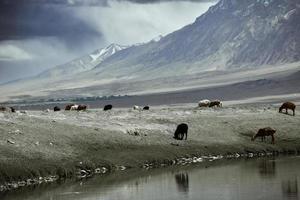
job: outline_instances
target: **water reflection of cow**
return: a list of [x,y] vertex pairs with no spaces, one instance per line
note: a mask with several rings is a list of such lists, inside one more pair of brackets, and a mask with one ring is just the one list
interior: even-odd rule
[[179,192],[182,192],[187,193],[189,189],[189,178],[187,173],[180,173],[175,175],[175,179],[177,186]]
[[294,178],[294,180],[286,180],[281,182],[282,192],[285,197],[288,197],[288,199],[296,199],[294,200],[298,199],[298,189],[297,178]]
[[260,160],[259,161],[258,167],[259,169],[259,174],[264,177],[274,177],[276,174],[276,164],[274,160],[264,159]]

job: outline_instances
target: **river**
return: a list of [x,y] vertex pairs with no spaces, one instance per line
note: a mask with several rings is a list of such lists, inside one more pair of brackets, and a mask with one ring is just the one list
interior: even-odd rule
[[298,182],[300,177],[300,157],[272,157],[244,159],[216,161],[186,166],[147,170],[127,170],[118,172],[108,175],[99,176],[86,180],[76,180],[33,187],[5,193],[0,195],[0,200],[88,200],[183,200],[187,199],[192,200],[236,200],[240,199],[245,200],[282,200],[286,199],[293,200],[300,199]]

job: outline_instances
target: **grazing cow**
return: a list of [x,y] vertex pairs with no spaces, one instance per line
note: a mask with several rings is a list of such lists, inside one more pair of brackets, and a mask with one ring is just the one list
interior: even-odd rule
[[203,100],[202,100],[198,102],[198,106],[201,107],[209,107],[211,101],[207,99]]
[[56,112],[62,110],[57,106],[56,105],[53,109],[55,113]]
[[8,111],[8,108],[3,106],[0,106],[0,111],[4,112]]
[[151,108],[149,106],[145,106],[144,108],[143,106],[143,110],[149,110]]
[[77,110],[79,111],[83,111],[87,110],[87,105],[78,105]]
[[176,129],[174,135],[173,139],[174,137],[174,139],[183,140],[184,136],[185,134],[185,137],[186,135],[185,140],[187,140],[188,126],[187,124],[183,123],[181,124],[179,124]]
[[0,106],[0,111],[5,112],[16,112],[14,108],[12,107],[10,107]]
[[71,106],[70,110],[78,110],[79,105],[75,104],[76,105]]
[[218,107],[222,107],[222,102],[219,100],[213,100],[215,101],[211,101],[209,105],[209,107],[216,107],[214,106]]
[[290,102],[287,102],[283,103],[279,109],[280,114],[284,108],[286,110],[286,114],[288,114],[288,109],[292,110],[293,112],[293,116],[295,116],[295,111],[296,105],[294,103]]
[[134,105],[133,108],[135,110],[141,110],[141,107],[140,107],[136,105]]
[[11,112],[15,113],[16,112],[15,108],[11,107],[10,106]]
[[76,104],[68,104],[67,106],[66,104],[65,110],[71,110],[71,107],[75,105]]
[[105,105],[103,109],[105,111],[110,110],[114,107],[110,104],[106,105]]
[[258,132],[254,135],[253,136],[251,140],[254,141],[257,137],[261,137],[261,140],[264,141],[265,141],[265,137],[267,136],[271,136],[272,138],[272,144],[275,144],[275,139],[274,135],[276,131],[276,130],[270,127],[264,127],[266,128],[262,128],[258,130]]

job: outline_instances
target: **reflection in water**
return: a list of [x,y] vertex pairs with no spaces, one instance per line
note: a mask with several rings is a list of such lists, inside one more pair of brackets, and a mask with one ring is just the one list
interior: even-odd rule
[[57,184],[41,185],[35,188],[24,188],[13,192],[0,195],[0,200],[104,200],[108,199],[117,200],[194,200],[202,199],[207,200],[260,200],[264,199],[279,200],[293,200],[300,199],[298,192],[298,177],[300,177],[300,156],[298,157],[284,157],[252,159],[228,160],[210,162],[210,168],[205,168],[206,162],[199,165],[191,165],[179,167],[160,169],[155,169],[147,171],[134,170],[122,171],[107,175],[92,178],[88,180],[80,180],[83,182],[78,182],[70,181],[62,185]]
[[176,174],[175,177],[176,182],[177,186],[179,192],[182,192],[187,193],[189,190],[189,178],[188,173],[178,173],[180,174]]
[[288,180],[282,181],[281,185],[282,187],[282,192],[284,196],[290,199],[296,199],[294,200],[298,199],[298,189],[297,178],[293,179],[295,180]]
[[260,160],[259,161],[258,166],[259,170],[259,174],[263,177],[267,177],[272,178],[276,176],[276,164],[275,160],[262,159]]

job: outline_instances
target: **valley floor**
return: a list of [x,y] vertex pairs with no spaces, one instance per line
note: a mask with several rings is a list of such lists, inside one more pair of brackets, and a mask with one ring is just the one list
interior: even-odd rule
[[[182,104],[174,106],[151,107],[149,111],[138,111],[127,108],[114,109],[106,112],[101,110],[93,109],[84,112],[70,111],[53,112],[29,111],[25,114],[7,113],[0,113],[0,185],[6,182],[25,180],[29,178],[51,175],[72,176],[79,168],[92,169],[104,166],[110,170],[116,166],[139,167],[146,163],[163,163],[179,157],[184,157],[206,155],[223,155],[239,153],[276,152],[291,152],[296,153],[300,151],[300,115],[296,112],[296,117],[278,113],[277,106],[273,105],[226,105],[222,108],[198,108],[191,104]],[[263,143],[258,139],[252,143],[251,137],[258,129],[266,126],[270,126],[276,129],[276,145],[270,144],[271,138],[267,138],[267,142]],[[173,139],[173,134],[177,124],[185,122],[189,125],[188,140],[179,141]]]

